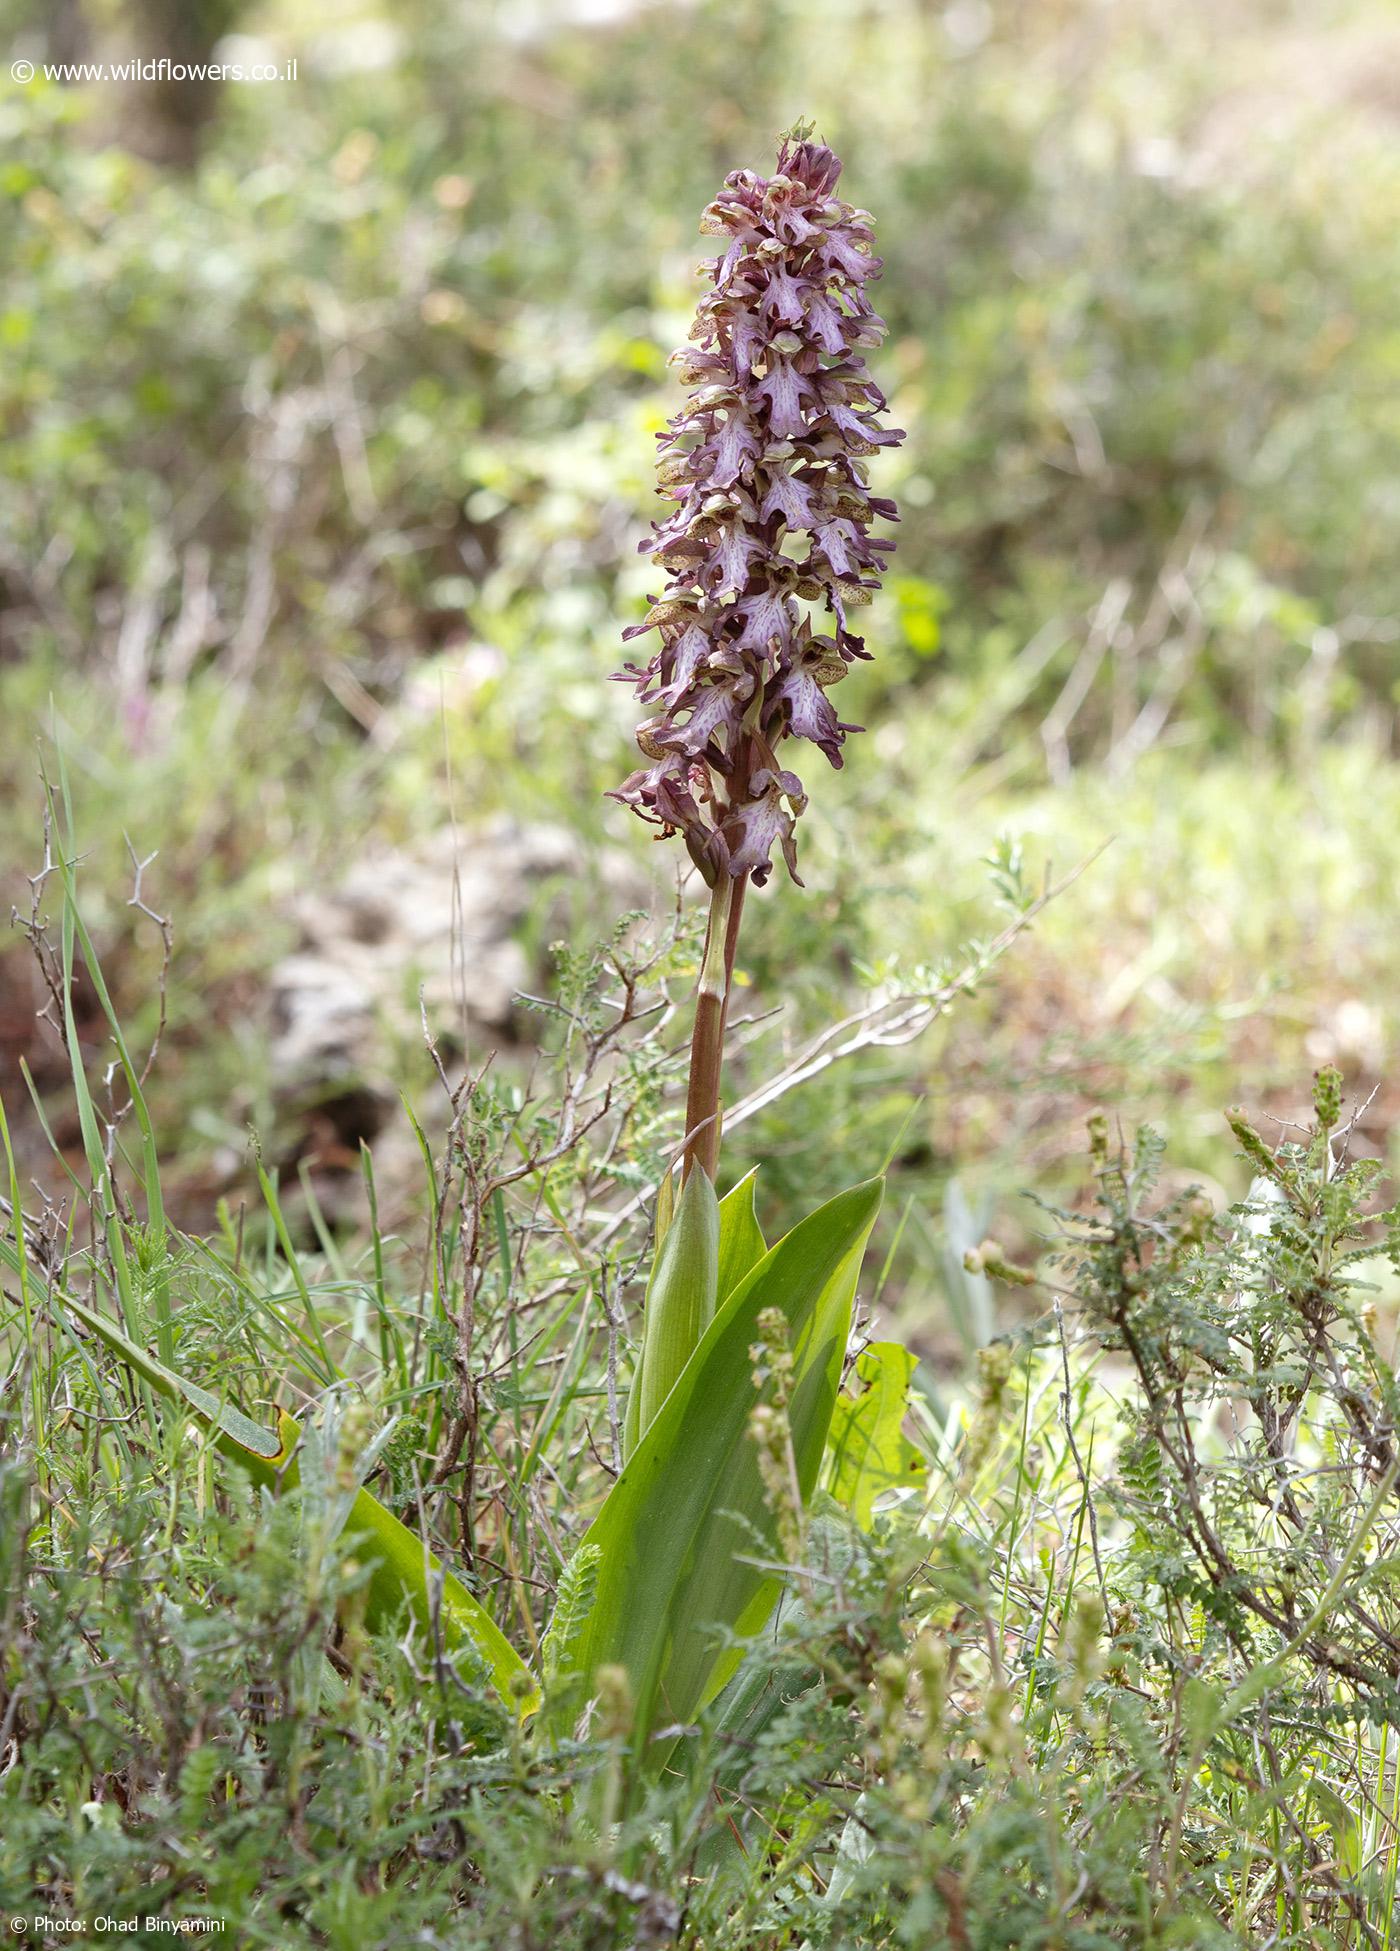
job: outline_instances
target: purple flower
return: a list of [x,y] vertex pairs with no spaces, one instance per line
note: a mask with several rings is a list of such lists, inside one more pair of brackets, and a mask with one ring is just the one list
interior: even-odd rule
[[[661,642],[647,665],[622,672],[653,712],[638,730],[638,744],[650,762],[612,795],[670,834],[679,831],[708,883],[724,875],[766,880],[777,844],[796,880],[795,821],[808,802],[799,780],[774,754],[785,738],[806,739],[839,767],[846,733],[826,694],[866,649],[847,627],[847,610],[869,603],[892,543],[869,534],[875,518],[897,519],[894,502],[869,495],[865,457],[903,437],[878,422],[885,398],[868,373],[862,349],[879,345],[885,328],[870,306],[866,287],[879,274],[871,218],[832,196],[842,166],[830,149],[797,130],[783,140],[773,178],[736,170],[702,218],[702,230],[722,241],[688,346],[672,359],[691,396],[660,439],[658,485],[676,509],[641,546],[667,573],[666,590],[626,639],[657,631]],[[823,608],[835,626],[822,632]]]

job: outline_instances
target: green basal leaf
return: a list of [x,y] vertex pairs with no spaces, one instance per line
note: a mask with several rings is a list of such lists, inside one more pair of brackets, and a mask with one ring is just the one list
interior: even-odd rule
[[645,1302],[643,1341],[634,1391],[640,1397],[635,1417],[630,1412],[624,1435],[638,1441],[650,1425],[700,1341],[715,1312],[718,1271],[720,1218],[712,1182],[698,1166],[689,1173],[664,1236],[659,1241]]
[[[243,1464],[259,1482],[274,1485],[289,1466],[293,1443],[288,1444],[280,1429],[273,1431],[206,1389],[176,1374],[127,1336],[117,1323],[67,1295],[58,1304],[64,1314],[74,1317],[166,1399],[183,1403],[196,1421],[209,1430],[218,1449]],[[296,1426],[289,1416],[280,1419],[295,1433]]]
[[635,1373],[629,1393],[623,1424],[622,1450],[624,1462],[635,1452],[641,1433],[641,1353],[639,1352]]
[[741,1281],[766,1253],[767,1247],[755,1212],[756,1166],[725,1195],[719,1204],[719,1246],[717,1292],[717,1307],[722,1307]]
[[422,1541],[367,1490],[358,1491],[342,1536],[347,1546],[371,1561],[366,1618],[375,1629],[393,1626],[406,1604],[421,1627],[440,1630],[446,1651],[473,1654],[485,1680],[514,1714],[523,1719],[538,1711],[542,1699],[534,1677],[483,1607]]
[[[536,1711],[541,1701],[535,1680],[496,1625],[463,1584],[371,1492],[358,1490],[341,1535],[344,1550],[357,1554],[370,1567],[365,1618],[373,1628],[392,1626],[406,1605],[425,1631],[440,1631],[447,1651],[468,1654],[484,1678],[521,1718]],[[60,1305],[164,1396],[184,1406],[194,1421],[209,1431],[217,1448],[241,1464],[262,1485],[292,1487],[297,1481],[296,1449],[301,1429],[292,1417],[279,1412],[276,1431],[263,1426],[212,1393],[172,1371],[131,1340],[115,1322],[68,1297]]]
[[[777,1309],[786,1318],[794,1364],[790,1425],[799,1489],[807,1500],[816,1484],[839,1383],[859,1265],[882,1198],[882,1182],[872,1180],[838,1196],[801,1223],[753,1266],[719,1311],[619,1477],[583,1541],[600,1552],[594,1602],[577,1640],[579,1670],[591,1676],[603,1664],[621,1665],[630,1677],[639,1745],[659,1727],[686,1721],[727,1682],[742,1655],[725,1638],[761,1628],[781,1589],[782,1577],[764,1566],[780,1558],[776,1522],[764,1491],[749,1423],[756,1401],[750,1352],[763,1312]],[[663,1744],[654,1745],[651,1762],[664,1761]],[[561,1716],[552,1720],[556,1733],[567,1733]]]
[[[754,1208],[754,1197],[757,1166],[719,1202],[718,1258],[715,1308],[722,1306],[734,1289],[767,1250]],[[626,1459],[634,1452],[642,1430],[642,1390],[634,1380],[624,1421],[623,1454]],[[664,1237],[674,1211],[673,1199],[666,1197],[664,1213],[659,1199],[656,1224],[659,1243]],[[639,1357],[637,1368],[640,1378],[649,1328],[644,1326],[643,1357]],[[673,1175],[667,1175],[662,1188],[673,1186]],[[648,1321],[651,1304],[649,1288]]]
[[874,1499],[890,1488],[922,1484],[926,1473],[926,1461],[903,1434],[903,1422],[908,1406],[909,1383],[918,1359],[896,1341],[871,1342],[855,1363],[855,1377],[865,1385],[858,1394],[843,1393],[835,1403],[824,1478],[834,1500],[849,1510],[863,1529],[871,1527]]

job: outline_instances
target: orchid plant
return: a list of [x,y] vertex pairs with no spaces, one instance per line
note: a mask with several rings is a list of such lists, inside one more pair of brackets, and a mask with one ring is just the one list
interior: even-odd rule
[[[703,220],[723,242],[680,369],[692,396],[661,439],[660,483],[677,507],[645,546],[667,573],[666,589],[634,632],[660,633],[651,662],[627,672],[650,709],[637,738],[648,763],[617,794],[667,833],[679,832],[710,891],[708,935],[697,995],[683,1148],[658,1197],[656,1250],[623,1434],[621,1470],[564,1572],[537,1674],[524,1662],[481,1603],[362,1482],[385,1447],[387,1430],[366,1447],[334,1502],[340,1544],[366,1572],[366,1618],[387,1625],[405,1616],[545,1739],[569,1739],[603,1695],[622,1701],[640,1761],[660,1767],[689,1721],[731,1683],[745,1643],[764,1628],[802,1544],[807,1507],[821,1476],[857,1522],[868,1522],[873,1498],[911,1468],[899,1431],[908,1367],[892,1344],[872,1344],[860,1357],[861,1394],[840,1398],[856,1282],[883,1188],[873,1179],[832,1199],[769,1249],[755,1213],[753,1175],[717,1198],[721,1058],[745,889],[768,879],[776,846],[797,880],[794,829],[807,797],[782,748],[804,739],[839,766],[847,733],[827,695],[866,648],[849,626],[850,612],[870,601],[889,542],[871,537],[873,520],[896,512],[867,489],[867,457],[900,437],[878,421],[884,402],[862,357],[883,335],[867,294],[877,270],[870,217],[835,198],[839,160],[802,127],[784,137],[773,177],[735,171]],[[272,1495],[290,1490],[315,1470],[320,1436],[284,1413],[269,1427],[177,1373],[160,1305],[156,1352],[141,1345],[120,1192],[84,1071],[70,995],[79,957],[89,970],[110,1026],[140,1132],[150,1227],[163,1230],[154,1144],[142,1090],[76,904],[70,807],[60,799],[64,1025],[93,1187],[92,1214],[112,1272],[116,1317],[71,1295],[51,1305],[79,1348],[98,1341]],[[0,1262],[17,1280],[27,1322],[40,1305],[11,1161],[12,1240],[0,1238]],[[279,1242],[296,1265],[273,1190],[262,1175]]]
[[[672,359],[691,395],[660,438],[659,489],[676,507],[641,546],[667,574],[666,587],[628,637],[660,636],[649,663],[624,670],[649,710],[636,735],[646,764],[615,795],[685,845],[711,896],[696,1004],[678,1192],[669,1173],[658,1201],[657,1246],[625,1432],[625,1466],[574,1560],[588,1603],[570,1607],[567,1651],[551,1646],[554,1668],[584,1681],[607,1665],[626,1673],[640,1738],[685,1721],[726,1686],[739,1660],[736,1643],[760,1630],[774,1607],[833,1433],[860,1260],[881,1200],[878,1180],[839,1194],[768,1251],[754,1211],[752,1176],[716,1199],[725,1025],[746,887],[769,879],[776,846],[798,884],[795,829],[808,797],[783,748],[804,739],[840,767],[848,733],[828,694],[866,650],[849,614],[870,602],[892,542],[871,536],[874,521],[897,511],[868,490],[867,457],[902,438],[878,419],[886,403],[863,358],[884,336],[868,292],[878,270],[871,217],[835,196],[841,163],[804,125],[783,137],[773,177],[737,170],[704,214],[702,230],[722,240],[687,348]],[[894,1406],[879,1428],[859,1429],[837,1477],[859,1512],[899,1471],[904,1351],[877,1343],[862,1378],[881,1382],[886,1360],[896,1386],[868,1392]],[[556,1683],[551,1696],[566,1720],[578,1696]]]
[[723,240],[723,251],[703,267],[712,287],[699,306],[689,345],[671,357],[691,396],[659,438],[658,490],[677,507],[640,546],[667,574],[666,589],[626,638],[660,634],[650,662],[621,672],[651,709],[636,733],[648,765],[632,774],[614,795],[668,835],[680,833],[711,894],[706,950],[698,994],[687,1109],[686,1160],[714,1177],[719,1143],[719,1082],[725,1015],[746,886],[767,881],[776,845],[798,885],[795,827],[808,795],[778,749],[789,739],[806,740],[840,768],[849,725],[840,720],[828,693],[867,652],[848,614],[870,603],[892,541],[870,535],[875,518],[897,519],[894,502],[869,493],[866,458],[903,437],[877,418],[886,403],[863,358],[885,335],[867,290],[880,271],[870,215],[835,197],[841,161],[802,124],[783,138],[774,177],[734,171],[702,218],[702,230]]

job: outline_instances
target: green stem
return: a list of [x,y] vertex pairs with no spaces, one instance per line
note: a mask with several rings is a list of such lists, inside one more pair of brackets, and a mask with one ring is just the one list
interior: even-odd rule
[[734,879],[722,871],[713,888],[692,1036],[682,1180],[697,1163],[712,1182],[716,1179],[720,1136],[720,1090],[727,1009],[747,878]]

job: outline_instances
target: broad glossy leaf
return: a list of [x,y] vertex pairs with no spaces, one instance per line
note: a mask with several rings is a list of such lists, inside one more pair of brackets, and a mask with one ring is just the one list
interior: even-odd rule
[[[406,1604],[422,1627],[430,1632],[436,1622],[448,1652],[468,1650],[500,1697],[522,1717],[540,1706],[534,1679],[484,1608],[405,1525],[363,1487],[357,1493],[340,1537],[346,1551],[356,1553],[369,1568],[366,1615],[372,1627],[392,1625]],[[171,1371],[128,1337],[114,1321],[67,1297],[61,1307],[85,1326],[161,1394],[183,1406],[195,1421],[210,1431],[215,1447],[241,1464],[261,1484],[291,1486],[298,1480],[295,1453],[301,1432],[294,1418],[280,1412],[276,1430],[269,1429],[202,1387]]]
[[[718,1204],[718,1264],[714,1301],[705,1316],[704,1326],[767,1249],[754,1209],[756,1166]],[[644,1425],[641,1378],[651,1327],[655,1276],[649,1285],[642,1352],[626,1410],[623,1445],[624,1459],[633,1453]],[[675,1209],[670,1193],[675,1178],[668,1174],[663,1183],[664,1198],[658,1198],[657,1218],[658,1258]]]
[[407,1603],[419,1625],[431,1631],[435,1615],[448,1653],[469,1649],[480,1661],[486,1681],[515,1714],[524,1719],[538,1710],[541,1696],[533,1676],[485,1609],[414,1533],[363,1487],[357,1494],[342,1536],[349,1548],[370,1560],[371,1568],[366,1616],[371,1627],[391,1627]]
[[750,1352],[763,1311],[776,1308],[786,1317],[795,1364],[790,1419],[799,1486],[805,1500],[815,1487],[839,1383],[860,1261],[880,1204],[882,1183],[873,1180],[840,1195],[798,1225],[751,1269],[720,1310],[615,1484],[583,1541],[600,1552],[595,1600],[578,1639],[578,1669],[590,1675],[602,1664],[622,1665],[631,1681],[639,1742],[661,1726],[686,1720],[729,1679],[741,1655],[724,1644],[727,1634],[759,1630],[778,1596],[782,1579],[751,1561],[779,1559],[775,1520],[764,1495],[748,1421],[756,1402]]
[[636,1412],[629,1411],[626,1434],[634,1445],[647,1430],[700,1341],[715,1312],[720,1230],[719,1208],[712,1183],[698,1166],[689,1173],[666,1231],[659,1240],[645,1302],[643,1341],[634,1391],[639,1397]]
[[848,1509],[864,1529],[872,1523],[874,1501],[881,1492],[895,1487],[922,1484],[926,1473],[925,1460],[903,1434],[903,1420],[907,1410],[909,1384],[917,1359],[898,1342],[871,1342],[856,1360],[854,1375],[861,1387],[857,1393],[842,1393],[834,1408],[824,1479],[834,1500]]
[[755,1194],[757,1170],[756,1166],[719,1201],[719,1255],[717,1289],[717,1307],[721,1307],[743,1279],[765,1254],[767,1247],[755,1212]]
[[114,1321],[66,1295],[58,1304],[64,1314],[73,1316],[164,1397],[184,1404],[194,1418],[211,1432],[216,1448],[243,1464],[259,1482],[273,1486],[289,1465],[297,1427],[290,1417],[279,1418],[294,1434],[290,1444],[282,1433],[254,1420],[212,1392],[175,1373],[137,1344]]

